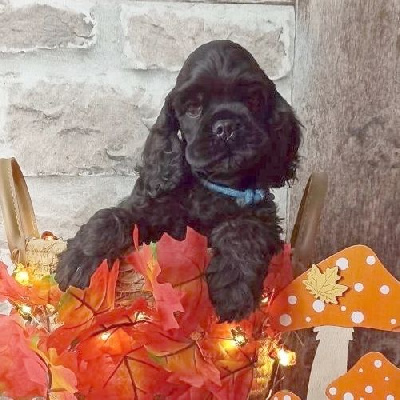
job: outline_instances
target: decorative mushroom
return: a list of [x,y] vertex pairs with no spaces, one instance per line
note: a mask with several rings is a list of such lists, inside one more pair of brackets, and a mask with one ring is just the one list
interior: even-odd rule
[[[348,350],[348,341],[352,339],[353,327],[372,328],[389,331],[400,331],[400,283],[385,268],[371,249],[362,245],[356,245],[341,251],[323,261],[302,274],[280,292],[271,304],[269,309],[272,327],[281,332],[287,332],[307,328],[316,328],[320,341],[313,364],[309,382],[308,400],[320,400],[325,398],[324,389],[333,379],[347,372]],[[329,359],[329,368],[326,368],[326,359]]]
[[287,391],[284,390],[277,393],[270,398],[273,400],[301,400],[299,397],[291,392]]
[[354,400],[358,399],[371,400],[400,400],[400,369],[397,368],[379,352],[372,352],[365,355],[344,375],[340,377],[330,384],[326,390],[326,394],[329,400]]

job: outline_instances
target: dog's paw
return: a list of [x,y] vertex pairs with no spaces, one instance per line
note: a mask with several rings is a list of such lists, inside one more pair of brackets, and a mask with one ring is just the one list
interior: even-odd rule
[[55,279],[58,284],[60,289],[64,291],[70,286],[82,288],[89,286],[91,277],[102,261],[102,258],[90,256],[85,256],[80,248],[74,245],[73,240],[69,241],[67,249],[59,255],[55,278]]
[[234,286],[222,288],[215,291],[210,290],[210,297],[220,322],[229,322],[242,320],[251,314],[255,308],[254,298],[250,289],[244,282],[238,282]]
[[68,240],[67,248],[59,257],[55,278],[61,290],[65,290],[70,286],[84,288],[89,285],[91,277],[102,261],[106,259],[111,263],[125,252],[132,244],[132,233],[133,227],[132,216],[127,210],[120,208],[110,208],[99,211],[90,218],[87,224],[83,225],[73,239]]
[[255,291],[255,286],[259,286],[257,278],[253,276],[245,276],[242,271],[243,265],[239,265],[235,266],[233,262],[221,256],[217,256],[212,259],[208,267],[206,276],[210,298],[220,322],[226,322],[239,321],[245,318],[254,311],[258,304],[260,296],[257,293],[262,291],[258,287]]

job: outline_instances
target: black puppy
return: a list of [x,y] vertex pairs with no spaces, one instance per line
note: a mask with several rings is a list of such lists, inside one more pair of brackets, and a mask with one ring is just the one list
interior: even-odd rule
[[222,40],[202,45],[189,56],[177,78],[176,85],[168,95],[160,114],[145,144],[140,175],[130,196],[117,207],[98,211],[78,232],[75,238],[69,240],[67,250],[61,255],[55,279],[64,290],[70,285],[83,288],[88,285],[92,274],[104,258],[112,262],[132,246],[132,227],[138,224],[141,244],[156,241],[166,232],[178,240],[183,240],[188,225],[208,238],[214,254],[206,272],[210,297],[221,321],[240,320],[256,308],[262,295],[263,284],[271,257],[281,249],[280,228],[270,188],[283,186],[285,182],[294,178],[300,135],[300,128],[292,109],[276,90],[275,86],[262,70],[249,52],[233,42]]

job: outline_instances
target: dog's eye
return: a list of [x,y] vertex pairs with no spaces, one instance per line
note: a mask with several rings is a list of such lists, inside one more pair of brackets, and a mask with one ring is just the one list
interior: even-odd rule
[[186,114],[191,117],[193,118],[197,118],[201,115],[203,108],[202,104],[200,100],[196,100],[196,101],[189,102],[186,110]]

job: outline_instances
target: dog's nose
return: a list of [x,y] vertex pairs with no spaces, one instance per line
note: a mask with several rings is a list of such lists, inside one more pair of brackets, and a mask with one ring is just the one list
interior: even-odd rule
[[227,119],[223,120],[218,120],[212,124],[212,133],[217,136],[221,138],[221,139],[228,140],[234,137],[235,134],[240,127],[241,126],[240,122],[230,119]]

